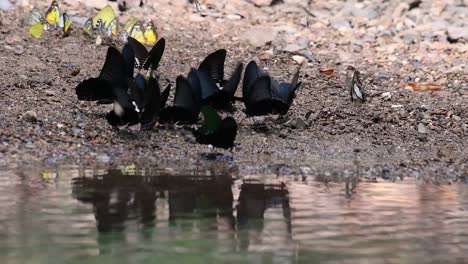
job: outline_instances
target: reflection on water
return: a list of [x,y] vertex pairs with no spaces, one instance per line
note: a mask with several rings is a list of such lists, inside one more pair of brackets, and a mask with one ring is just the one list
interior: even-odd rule
[[131,166],[122,169],[102,170],[70,169],[37,173],[4,171],[0,174],[0,263],[314,263],[405,263],[440,262],[463,263],[468,256],[468,189],[465,184],[453,185],[425,185],[407,181],[397,182],[359,183],[350,197],[348,188],[342,183],[322,183],[307,179],[273,179],[267,176],[247,179],[233,179],[228,172],[219,173],[194,171],[183,173],[170,173],[159,170],[138,170]]

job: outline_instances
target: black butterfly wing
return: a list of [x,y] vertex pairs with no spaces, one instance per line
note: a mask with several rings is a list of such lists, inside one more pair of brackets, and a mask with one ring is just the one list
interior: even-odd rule
[[132,77],[133,77],[134,70],[135,64],[135,54],[133,49],[130,44],[126,44],[123,48],[122,51],[122,55],[125,63],[127,76]]
[[109,82],[100,78],[90,78],[85,80],[78,84],[75,91],[77,96],[79,100],[84,101],[88,101],[105,100],[112,104],[113,99],[112,86]]
[[232,97],[234,97],[236,91],[238,87],[241,77],[243,67],[243,63],[239,63],[232,74],[228,81],[224,84],[223,89],[224,91]]
[[[201,93],[201,99],[204,100],[208,99],[210,97],[219,92],[219,89],[215,82],[204,72],[199,70],[195,70],[193,68],[190,72],[197,75],[199,82]],[[195,81],[194,86],[196,86],[197,85]]]
[[271,80],[269,76],[262,76],[255,81],[249,89],[249,92],[244,100],[246,106],[246,110],[247,114],[252,115],[262,115],[267,114],[271,112],[272,98],[272,94],[270,86],[271,86]]
[[183,119],[193,119],[196,113],[198,116],[199,109],[199,104],[195,101],[193,91],[190,83],[188,79],[187,79],[182,76],[178,76],[176,80],[176,87],[174,101],[174,107],[177,108],[182,109],[187,112],[188,116]]
[[119,85],[126,83],[126,76],[127,69],[126,71],[125,61],[121,53],[117,49],[113,47],[109,47],[107,53],[105,62],[99,76],[102,79],[109,82],[114,86]]
[[259,72],[259,70],[256,62],[254,61],[250,61],[247,65],[245,70],[243,82],[242,93],[244,99],[247,98],[248,94],[249,94],[249,90],[252,86],[255,81],[260,77]]
[[135,103],[139,110],[140,111],[142,111],[145,107],[146,92],[151,89],[148,88],[150,87],[146,87],[146,81],[143,75],[141,74],[137,74],[133,83],[130,88],[130,94],[131,98]]
[[210,54],[203,60],[198,69],[199,70],[203,72],[207,75],[216,83],[221,83],[224,79],[224,66],[226,55],[227,53],[225,49],[220,49]]
[[202,91],[201,82],[198,76],[197,70],[192,69],[189,73],[187,79],[191,87],[193,99],[194,102],[196,107],[193,110],[195,111],[192,113],[198,117],[199,112],[200,113],[202,102]]
[[161,98],[160,89],[159,85],[157,81],[154,77],[150,77],[147,83],[147,88],[145,91],[144,103],[145,107],[141,117],[141,122],[140,120],[142,130],[150,130],[155,124],[159,114],[161,102]]
[[142,68],[145,61],[147,60],[148,56],[148,52],[145,46],[138,41],[132,37],[129,36],[127,39],[128,43],[132,48],[133,49],[136,61],[135,62],[135,67],[139,69],[141,69]]
[[138,113],[136,111],[131,101],[130,97],[127,93],[124,87],[120,86],[113,86],[114,104],[114,109],[106,115],[107,122],[113,126],[118,126],[129,125],[129,126],[137,124],[139,121]]
[[143,64],[143,69],[147,70],[151,68],[152,70],[156,70],[158,67],[161,59],[164,53],[165,47],[165,39],[161,38],[153,47],[149,53],[148,54],[146,59]]
[[161,107],[159,108],[164,109],[162,108],[166,107],[167,102],[170,92],[171,84],[168,84],[164,90],[161,94]]
[[275,80],[271,79],[271,91],[272,99],[275,100],[279,101],[285,104],[287,104],[288,100],[289,88],[289,84],[284,83],[280,84]]

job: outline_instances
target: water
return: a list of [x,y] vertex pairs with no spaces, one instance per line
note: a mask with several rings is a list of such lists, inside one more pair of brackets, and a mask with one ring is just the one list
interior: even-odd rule
[[203,171],[181,173],[162,169],[138,171],[131,166],[118,170],[64,168],[53,170],[21,171],[13,170],[0,172],[0,263],[206,263],[465,263],[468,258],[468,188],[466,184],[428,185],[409,180],[393,182],[359,183],[351,196],[347,195],[345,183],[322,183],[310,178],[264,176],[233,180],[228,172],[215,174]]

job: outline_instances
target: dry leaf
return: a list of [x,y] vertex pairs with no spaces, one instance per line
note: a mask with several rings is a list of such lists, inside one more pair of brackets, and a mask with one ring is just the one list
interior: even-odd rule
[[428,83],[413,83],[411,82],[406,84],[405,89],[408,89],[414,91],[440,91],[442,88],[442,86],[436,84]]
[[322,69],[318,71],[320,72],[320,73],[329,77],[333,76],[334,72],[334,69]]

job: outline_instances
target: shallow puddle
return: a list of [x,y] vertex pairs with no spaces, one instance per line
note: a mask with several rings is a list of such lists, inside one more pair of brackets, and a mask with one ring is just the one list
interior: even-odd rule
[[461,263],[468,258],[468,186],[464,184],[440,185],[421,184],[411,180],[393,182],[359,183],[350,196],[344,183],[324,183],[301,177],[258,176],[239,179],[233,178],[228,171],[216,173],[212,170],[191,170],[183,173],[172,170],[156,168],[141,170],[128,166],[113,170],[103,169],[63,168],[54,170],[25,171],[9,170],[0,172],[0,263],[276,263],[442,263]]

